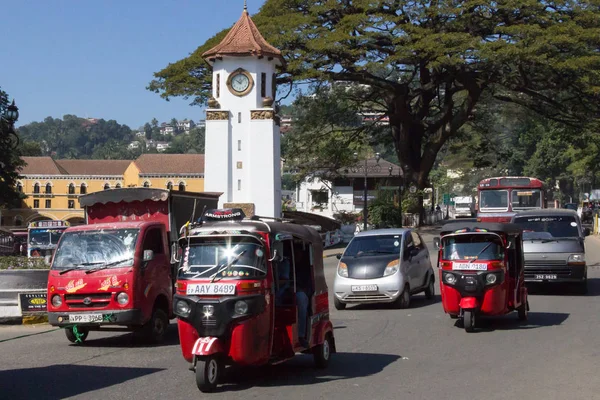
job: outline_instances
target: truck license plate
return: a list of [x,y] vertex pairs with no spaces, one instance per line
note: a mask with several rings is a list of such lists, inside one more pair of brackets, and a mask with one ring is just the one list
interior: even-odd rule
[[483,270],[483,271],[487,270],[487,264],[485,263],[477,263],[457,262],[453,262],[452,267],[453,270]]
[[363,292],[376,291],[378,290],[378,286],[376,285],[358,285],[356,286],[351,286],[351,291],[354,292]]
[[235,295],[236,289],[236,284],[188,284],[186,293],[189,295]]
[[555,274],[536,274],[535,277],[535,279],[540,280],[553,280],[557,279],[557,275]]
[[70,314],[68,320],[69,323],[89,323],[102,322],[103,318],[102,314]]

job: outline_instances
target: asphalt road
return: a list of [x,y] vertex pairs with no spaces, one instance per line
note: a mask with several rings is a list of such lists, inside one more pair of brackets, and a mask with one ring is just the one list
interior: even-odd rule
[[[134,343],[130,334],[103,334],[92,331],[85,346],[70,345],[63,332],[46,325],[33,327],[25,326],[0,327],[0,399],[61,399],[65,398],[106,399],[122,398],[141,399],[255,398],[266,399],[442,399],[600,399],[600,382],[597,376],[600,369],[600,269],[600,238],[587,238],[590,292],[587,296],[577,295],[568,290],[537,291],[530,298],[531,311],[528,323],[518,324],[516,314],[485,321],[481,331],[468,334],[443,313],[438,297],[430,302],[421,295],[414,296],[410,310],[396,310],[381,306],[352,306],[343,311],[331,310],[338,350],[327,371],[313,369],[312,357],[303,355],[276,367],[232,369],[220,391],[209,395],[201,394],[196,388],[194,376],[181,356],[175,323],[171,327],[168,342],[161,347],[147,347]],[[336,258],[325,260],[330,287],[335,272]],[[431,247],[432,235],[425,234],[426,240]]]

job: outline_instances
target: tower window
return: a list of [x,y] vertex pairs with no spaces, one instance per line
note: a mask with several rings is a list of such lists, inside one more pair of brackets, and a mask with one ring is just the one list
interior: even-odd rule
[[273,74],[272,77],[272,97],[274,101],[276,97],[276,74]]
[[266,97],[266,73],[261,73],[261,97]]
[[238,189],[236,190],[240,191],[241,189],[241,180],[238,180],[237,183]]
[[217,74],[216,77],[216,98],[219,98],[220,96],[220,74]]
[[237,144],[238,142],[238,151],[241,151],[241,140],[238,140]]
[[241,112],[238,112],[238,123],[241,123],[241,116],[242,116]]

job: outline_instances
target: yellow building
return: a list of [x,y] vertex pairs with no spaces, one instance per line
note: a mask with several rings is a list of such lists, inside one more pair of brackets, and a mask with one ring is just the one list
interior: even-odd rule
[[60,220],[67,221],[73,225],[84,223],[84,215],[78,201],[80,195],[97,191],[128,187],[147,187],[196,192],[204,192],[204,155],[194,154],[144,154],[134,161],[124,160],[54,160],[50,157],[22,157],[27,164],[20,173],[16,189],[28,196],[23,202],[21,208],[1,210],[0,226],[11,228],[25,228],[31,221],[48,220]]

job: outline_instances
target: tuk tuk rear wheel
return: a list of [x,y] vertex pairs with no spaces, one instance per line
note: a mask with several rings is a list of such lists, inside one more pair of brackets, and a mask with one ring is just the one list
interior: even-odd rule
[[523,303],[517,308],[518,314],[518,319],[521,321],[526,321],[528,318],[528,301],[524,303]]
[[464,328],[466,332],[473,332],[475,328],[475,314],[472,310],[468,310],[463,312],[463,322]]
[[331,334],[329,331],[325,336],[323,343],[313,348],[313,355],[315,363],[317,368],[323,369],[327,367],[329,363],[333,347],[333,344],[331,338]]
[[222,367],[222,364],[217,356],[209,356],[198,359],[196,365],[196,382],[199,390],[204,393],[212,392],[217,386]]

